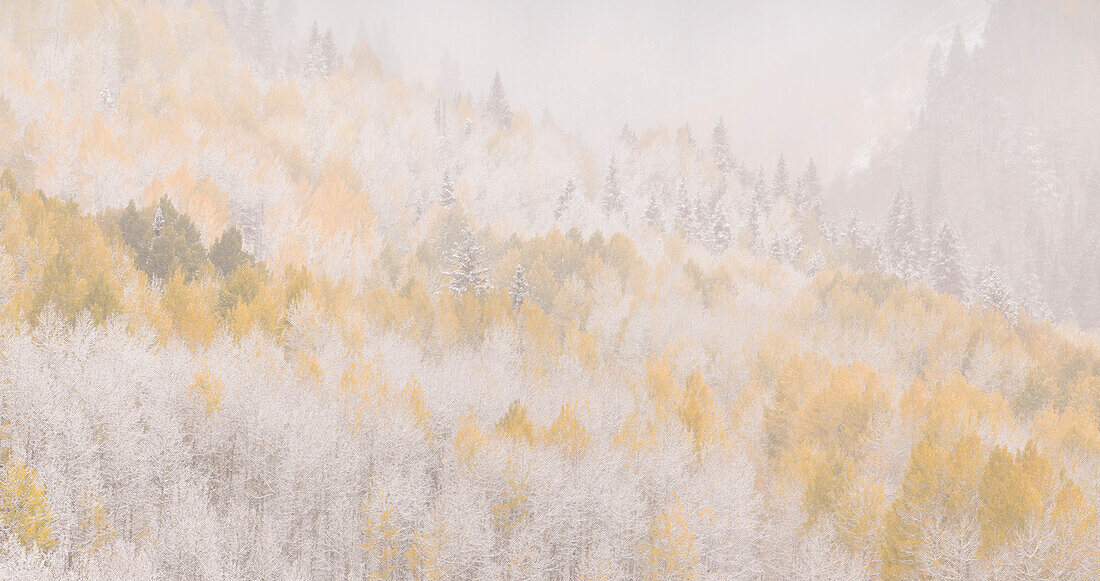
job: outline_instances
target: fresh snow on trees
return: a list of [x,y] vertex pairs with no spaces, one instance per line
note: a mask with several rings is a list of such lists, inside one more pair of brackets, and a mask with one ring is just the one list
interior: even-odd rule
[[489,290],[491,286],[488,277],[490,270],[485,264],[484,248],[479,244],[472,229],[468,227],[463,229],[450,254],[451,270],[444,273],[452,278],[447,288],[457,295],[461,295],[470,292],[479,295]]
[[486,108],[486,114],[496,125],[499,129],[504,130],[508,129],[511,123],[513,113],[509,104],[506,98],[504,87],[499,71],[495,75],[491,86]]
[[526,276],[526,272],[522,264],[517,264],[509,289],[509,293],[512,299],[513,308],[519,308],[527,299],[529,295],[529,287]]
[[929,272],[930,280],[934,288],[943,292],[959,295],[965,291],[965,276],[961,262],[961,250],[956,235],[950,225],[945,222],[937,233],[933,243]]
[[[795,143],[761,123],[698,118],[750,102],[715,100],[688,113],[700,136],[681,120],[665,126],[637,118],[639,102],[579,128],[576,111],[527,113],[547,103],[509,104],[499,73],[484,91],[462,87],[457,61],[445,56],[438,80],[405,78],[381,19],[371,33],[363,23],[343,54],[332,29],[295,25],[293,0],[15,2],[0,17],[0,579],[952,579],[1035,578],[1096,579],[1100,570],[1100,413],[1100,254],[1096,34],[1097,2],[997,0],[954,34],[940,22],[916,23],[916,38],[875,65],[883,87],[917,51],[931,50],[926,99],[912,119],[869,118],[860,127],[892,127],[853,156],[835,126],[858,110],[840,105],[833,120],[809,120]],[[522,71],[523,50],[470,69]],[[393,35],[404,46],[422,39],[404,28]],[[720,17],[700,34],[729,33]],[[967,2],[936,13],[954,21]]]
[[602,199],[602,208],[606,217],[622,212],[625,208],[625,194],[619,181],[617,162],[613,154],[610,159],[607,171],[604,178],[604,185]]
[[445,169],[443,175],[442,182],[440,190],[439,199],[440,206],[446,209],[452,208],[457,200],[454,183],[450,174],[450,169]]

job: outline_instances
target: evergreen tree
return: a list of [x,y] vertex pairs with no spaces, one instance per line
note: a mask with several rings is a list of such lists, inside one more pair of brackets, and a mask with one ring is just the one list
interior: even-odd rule
[[[140,230],[129,234],[123,233],[124,239],[140,240],[145,243],[140,247],[135,247],[136,265],[152,277],[164,280],[176,270],[180,270],[188,279],[197,274],[199,266],[206,258],[206,252],[197,229],[187,215],[179,212],[174,208],[168,198],[164,196],[159,203],[150,222],[141,221]],[[120,220],[120,229],[138,225],[123,225],[128,221],[125,213]]]
[[488,278],[489,268],[482,265],[485,263],[484,250],[478,243],[471,228],[465,227],[452,248],[450,258],[452,270],[444,273],[452,278],[449,287],[451,291],[458,295],[471,291],[478,295],[488,291],[491,287]]
[[449,209],[456,203],[456,196],[454,184],[452,178],[451,178],[449,169],[444,170],[442,185],[439,197],[439,201],[442,208]]
[[819,210],[821,202],[822,187],[816,166],[812,158],[808,164],[806,169],[799,179],[794,192],[792,200],[796,208],[800,211],[811,209]]
[[624,124],[620,132],[618,140],[620,144],[631,148],[637,144],[637,137],[635,133],[628,124]]
[[754,247],[760,242],[763,224],[765,220],[766,214],[762,207],[755,198],[750,203],[746,218],[746,226],[752,238]]
[[691,237],[700,240],[703,244],[707,245],[711,244],[712,225],[712,214],[711,209],[697,196],[692,205],[692,214],[689,227]]
[[438,98],[433,117],[433,121],[436,129],[440,135],[444,135],[448,133],[447,128],[446,109],[445,104],[442,98]]
[[904,280],[911,282],[919,279],[922,271],[920,262],[921,250],[921,239],[919,223],[916,217],[911,197],[903,194],[900,189],[893,202],[888,216],[884,242],[886,247],[886,259],[888,268]]
[[686,124],[677,131],[677,139],[680,144],[691,150],[694,150],[696,143],[690,124]]
[[498,128],[503,130],[508,128],[511,124],[512,114],[511,108],[507,102],[504,87],[498,70],[495,76],[490,89],[486,112],[489,118],[495,122]]
[[625,196],[619,183],[617,163],[614,154],[610,159],[609,166],[605,177],[604,192],[602,204],[605,216],[609,217],[613,213],[619,212],[625,210]]
[[961,256],[958,239],[950,225],[945,222],[940,229],[933,242],[931,261],[929,270],[930,282],[939,291],[958,295],[962,293],[965,280],[961,262]]
[[261,75],[269,75],[273,73],[275,63],[271,29],[265,0],[253,0],[249,11],[248,28],[248,34],[252,59]]
[[789,197],[790,193],[789,176],[785,160],[785,158],[781,155],[778,161],[773,180],[772,196],[775,200],[781,197]]
[[718,212],[713,222],[709,236],[712,249],[719,254],[726,251],[732,245],[732,230],[728,218],[724,213]]
[[340,57],[335,44],[331,29],[326,31],[321,44],[322,71],[324,76],[332,76],[340,67]]
[[314,22],[306,45],[306,53],[303,65],[305,78],[315,78],[323,76],[325,67],[323,42],[316,22]]
[[677,192],[676,226],[681,229],[686,237],[690,236],[692,228],[693,212],[692,204],[687,192],[686,180],[681,178],[678,185]]
[[825,258],[820,249],[810,259],[807,263],[807,276],[812,278],[824,268],[825,264]]
[[773,205],[773,199],[769,196],[764,167],[760,166],[757,173],[753,188],[753,202],[757,207],[765,216],[770,211]]
[[715,166],[719,173],[724,179],[733,168],[733,162],[729,146],[728,136],[724,120],[720,119],[712,132],[712,155]]
[[165,217],[161,207],[158,206],[155,210],[151,226],[154,237],[160,235],[166,223]]
[[109,87],[104,87],[100,93],[100,97],[101,107],[104,113],[113,113],[116,109],[116,100]]
[[645,223],[651,228],[658,230],[662,230],[661,212],[655,196],[650,196],[644,215]]
[[574,178],[569,178],[563,188],[559,195],[555,209],[554,215],[556,220],[560,220],[572,200],[576,186]]
[[524,268],[522,264],[517,264],[509,291],[513,304],[513,308],[519,308],[529,296],[529,287]]
[[976,286],[976,293],[975,298],[978,304],[984,308],[1000,310],[1014,324],[1016,320],[1016,306],[1013,296],[991,263],[979,276]]
[[242,249],[242,234],[237,227],[231,225],[211,246],[209,252],[209,258],[221,276],[229,276],[242,264],[252,262],[252,257]]

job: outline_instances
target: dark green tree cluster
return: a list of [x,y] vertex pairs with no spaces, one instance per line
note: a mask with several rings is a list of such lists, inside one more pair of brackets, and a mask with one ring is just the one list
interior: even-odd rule
[[135,266],[153,278],[164,280],[178,270],[189,280],[194,278],[203,264],[209,260],[221,276],[229,276],[242,264],[254,262],[254,258],[242,248],[242,233],[235,227],[229,227],[211,246],[209,251],[203,246],[200,233],[187,215],[175,209],[169,199],[165,196],[154,206],[138,210],[133,200],[124,210],[111,210],[102,215],[101,223],[106,229],[116,231],[121,240],[134,251]]

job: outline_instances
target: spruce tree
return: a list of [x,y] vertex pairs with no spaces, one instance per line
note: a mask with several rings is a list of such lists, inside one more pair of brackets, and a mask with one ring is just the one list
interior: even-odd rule
[[681,229],[686,237],[690,236],[691,226],[691,222],[693,218],[692,205],[687,192],[686,182],[682,177],[678,185],[677,194],[676,227]]
[[661,212],[655,196],[650,196],[644,215],[645,223],[651,228],[662,231]]
[[613,154],[610,159],[608,170],[605,176],[604,193],[602,203],[603,209],[606,217],[608,217],[613,213],[619,212],[625,210],[625,203],[624,194],[618,180],[618,171],[616,159]]
[[726,251],[732,245],[732,230],[728,218],[724,213],[718,212],[713,222],[709,236],[711,246],[715,253],[719,254]]
[[760,166],[757,172],[756,178],[753,185],[753,203],[766,215],[771,209],[773,205],[773,200],[769,195],[764,167]]
[[326,31],[321,44],[322,71],[325,76],[332,76],[340,67],[340,57],[335,44],[331,29]]
[[439,199],[441,207],[448,209],[455,205],[456,199],[455,187],[451,177],[449,169],[444,170],[443,179]]
[[888,216],[885,234],[886,260],[888,268],[904,280],[911,282],[920,278],[922,268],[920,263],[921,251],[921,239],[919,223],[915,215],[912,199],[899,190],[893,202]]
[[555,220],[560,220],[572,200],[576,186],[575,180],[573,178],[569,178],[559,194],[554,214]]
[[733,161],[730,151],[727,131],[723,120],[720,118],[712,133],[712,155],[715,166],[719,173],[724,179],[733,168]]
[[819,209],[823,190],[818,172],[814,162],[811,158],[805,171],[799,179],[795,192],[793,202],[799,211],[804,211],[810,209]]
[[494,121],[501,130],[506,129],[511,125],[512,113],[510,107],[506,99],[504,87],[498,70],[495,76],[490,89],[486,112],[490,119]]
[[942,292],[954,294],[961,294],[964,289],[964,274],[962,269],[959,243],[955,233],[946,221],[941,227],[936,236],[933,243],[931,261],[929,272],[930,280],[934,288]]
[[323,75],[324,61],[322,41],[316,21],[312,26],[306,48],[306,54],[304,59],[303,72],[307,78],[316,78]]
[[253,261],[251,255],[243,250],[243,238],[240,230],[236,226],[231,226],[212,244],[209,250],[209,259],[221,276],[229,276],[242,264]]
[[1016,320],[1016,306],[1013,296],[991,263],[982,273],[977,280],[975,298],[978,304],[984,308],[1000,310],[1014,324]]
[[160,235],[166,223],[166,220],[163,211],[159,205],[155,210],[152,222],[152,231],[154,237]]
[[513,308],[519,308],[525,302],[529,295],[529,287],[524,268],[522,264],[517,264],[510,287],[509,292],[512,299]]
[[777,163],[777,166],[774,174],[772,188],[772,196],[775,200],[781,197],[789,197],[790,193],[789,180],[789,175],[786,165],[785,158],[781,155]]
[[445,274],[451,277],[449,287],[451,291],[458,295],[471,291],[479,295],[491,289],[488,278],[489,268],[482,265],[485,263],[484,250],[478,243],[471,228],[465,227],[451,250],[450,260],[453,268]]

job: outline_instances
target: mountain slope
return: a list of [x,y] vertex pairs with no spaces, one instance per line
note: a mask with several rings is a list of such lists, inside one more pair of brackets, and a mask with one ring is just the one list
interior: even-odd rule
[[[734,159],[720,125],[701,148],[689,129],[624,133],[602,167],[576,143],[507,105],[501,84],[484,100],[447,101],[379,73],[365,45],[334,69],[276,81],[253,73],[228,42],[221,21],[200,2],[183,6],[88,0],[62,12],[63,33],[50,36],[51,16],[23,3],[0,19],[2,122],[10,129],[0,146],[12,168],[0,181],[0,488],[0,576],[19,578],[691,578],[867,578],[1039,576],[1094,578],[1100,554],[1095,508],[1100,498],[1100,346],[1094,336],[995,303],[986,308],[868,268],[867,248],[823,224],[814,171],[754,175]],[[117,49],[120,88],[104,92],[94,71],[111,70]]]

